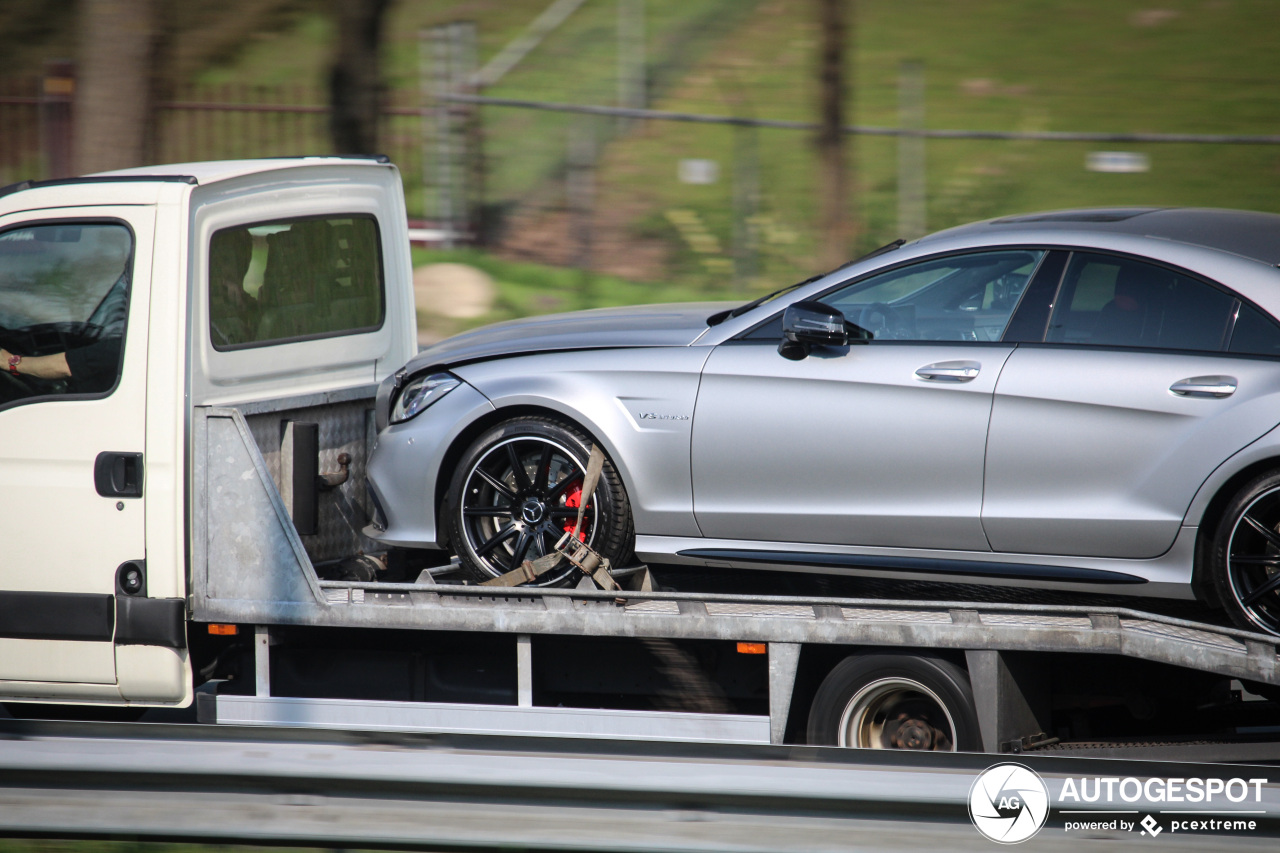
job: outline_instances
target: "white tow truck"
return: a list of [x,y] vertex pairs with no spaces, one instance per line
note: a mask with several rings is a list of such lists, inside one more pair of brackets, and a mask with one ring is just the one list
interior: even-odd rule
[[416,324],[404,199],[399,173],[385,158],[330,157],[185,164],[10,186],[0,191],[0,674],[0,696],[11,713],[197,706],[201,721],[233,724],[526,734],[713,742],[798,742],[929,750],[1023,751],[1086,742],[1105,753],[1123,742],[1161,743],[1187,757],[1191,737],[1223,759],[1275,753],[1278,690],[1276,638],[1125,607],[675,591],[655,586],[644,567],[614,567],[624,591],[479,587],[450,582],[450,568],[405,552],[379,553],[362,532],[372,516],[363,471],[377,437],[374,404],[378,384],[414,355]]

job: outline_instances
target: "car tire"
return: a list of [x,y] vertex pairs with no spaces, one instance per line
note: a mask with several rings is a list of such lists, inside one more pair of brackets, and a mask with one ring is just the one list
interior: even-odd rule
[[[575,526],[583,476],[593,442],[585,433],[568,424],[545,417],[521,417],[505,421],[484,432],[467,448],[452,475],[446,508],[450,540],[468,577],[478,582],[492,579],[552,550],[556,541]],[[634,529],[627,494],[614,464],[606,457],[593,499],[588,501],[579,538],[617,566],[625,565],[633,557]],[[578,571],[564,559],[560,564],[528,585],[553,586],[572,580]]]
[[839,663],[822,682],[814,698],[808,719],[807,740],[809,744],[867,748],[930,751],[981,751],[981,737],[969,679],[964,670],[942,658],[930,655],[884,652],[849,657]]
[[1280,636],[1280,470],[1273,470],[1255,478],[1243,486],[1225,509],[1212,542],[1210,573],[1215,590],[1224,609],[1234,624],[1246,629]]

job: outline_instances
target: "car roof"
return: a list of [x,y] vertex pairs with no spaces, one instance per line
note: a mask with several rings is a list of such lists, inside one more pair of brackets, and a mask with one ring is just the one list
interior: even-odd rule
[[1250,211],[1204,208],[1115,207],[1055,211],[1000,218],[947,229],[925,238],[978,236],[992,237],[1001,230],[1036,231],[1086,231],[1151,237],[1175,241],[1231,253],[1275,266],[1280,265],[1280,215]]

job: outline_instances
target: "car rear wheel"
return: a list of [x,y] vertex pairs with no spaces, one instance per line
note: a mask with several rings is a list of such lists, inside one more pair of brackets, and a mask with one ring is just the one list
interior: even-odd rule
[[1220,600],[1231,619],[1241,627],[1280,636],[1280,471],[1271,471],[1246,484],[1227,507],[1215,537],[1212,552],[1212,578]]
[[848,657],[834,668],[819,687],[812,704],[807,730],[808,743],[849,747],[925,751],[980,751],[981,741],[969,678],[963,670],[940,657],[899,653],[880,653]]
[[[582,487],[592,442],[585,434],[566,424],[546,418],[524,417],[503,422],[481,435],[467,450],[452,476],[448,505],[450,538],[462,566],[474,581],[488,580],[553,551],[556,541],[574,529],[583,500]],[[619,566],[630,559],[635,538],[627,496],[616,469],[607,457],[593,495],[586,500],[578,538]],[[539,587],[570,581],[576,570],[565,560],[535,581]]]

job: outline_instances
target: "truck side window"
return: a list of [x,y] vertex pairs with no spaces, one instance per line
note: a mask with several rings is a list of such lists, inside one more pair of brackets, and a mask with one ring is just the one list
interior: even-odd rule
[[378,229],[374,217],[353,215],[283,220],[220,230],[212,236],[209,249],[209,316],[211,340],[215,349],[225,350],[371,331],[381,327],[384,317],[383,277]]
[[[0,405],[29,398],[109,394],[120,377],[130,284],[129,277],[133,244],[132,231],[121,223],[90,223],[51,223],[26,226],[0,232],[0,346],[5,358],[0,379]],[[9,356],[21,356],[21,361],[9,370]]]

